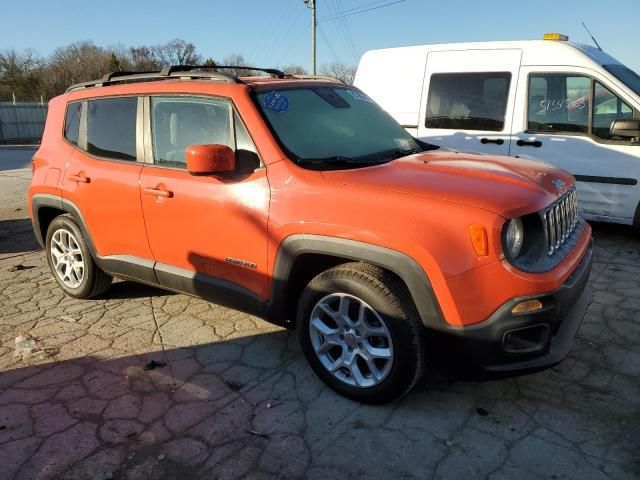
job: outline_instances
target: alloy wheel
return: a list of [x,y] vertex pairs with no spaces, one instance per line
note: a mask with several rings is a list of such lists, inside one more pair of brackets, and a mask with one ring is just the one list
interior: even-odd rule
[[314,351],[321,363],[334,377],[351,386],[362,388],[374,387],[384,381],[391,369],[393,362],[393,342],[386,324],[380,314],[364,301],[352,295],[341,293],[334,293],[321,298],[313,308],[310,316],[309,333]]
[[77,288],[83,283],[85,272],[85,265],[83,255],[78,242],[74,235],[69,231],[65,229],[60,229],[55,231],[51,239],[50,248],[50,253],[54,269],[58,277],[64,285],[70,288]]

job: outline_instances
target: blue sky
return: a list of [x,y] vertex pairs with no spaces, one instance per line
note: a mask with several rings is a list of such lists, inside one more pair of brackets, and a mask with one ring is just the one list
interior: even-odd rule
[[[111,0],[107,2],[31,0],[21,2],[11,1],[2,7],[2,27],[0,31],[0,48],[32,48],[42,54],[48,54],[57,47],[79,40],[91,40],[100,45],[134,45],[162,43],[174,38],[182,38],[194,43],[201,54],[219,60],[232,53],[242,53],[250,63],[259,66],[310,65],[310,12],[301,0],[247,0],[241,1],[203,0]],[[318,36],[318,64],[329,63],[336,60],[355,65],[361,54],[368,49],[410,44],[464,41],[538,39],[545,32],[563,32],[579,43],[592,43],[580,23],[586,22],[606,52],[640,72],[640,57],[637,34],[640,17],[640,0],[581,1],[575,0],[538,0],[524,3],[516,0],[450,0],[444,1],[406,0],[395,5],[348,17],[341,21],[320,21]],[[338,11],[378,2],[373,0],[317,0],[319,20]]]

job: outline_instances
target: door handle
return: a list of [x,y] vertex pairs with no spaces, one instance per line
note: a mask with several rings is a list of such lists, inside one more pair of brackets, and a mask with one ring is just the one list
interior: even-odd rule
[[502,139],[495,139],[483,138],[479,141],[483,144],[487,144],[491,143],[499,145],[503,145],[504,144],[504,140]]
[[516,143],[519,146],[531,146],[537,148],[541,147],[542,146],[542,142],[538,140],[532,141],[527,141],[519,139]]
[[144,194],[158,197],[167,198],[172,198],[173,196],[173,192],[163,189],[146,187],[148,188],[144,188]]
[[73,175],[69,175],[68,179],[73,182],[80,183],[90,183],[90,178],[86,176],[79,174],[75,174]]

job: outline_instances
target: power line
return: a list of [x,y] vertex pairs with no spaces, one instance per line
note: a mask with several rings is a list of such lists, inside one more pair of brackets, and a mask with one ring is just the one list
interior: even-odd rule
[[[342,18],[341,20],[343,24],[346,31],[350,48],[354,60],[357,64],[358,58],[358,54],[356,44],[354,39],[352,33],[349,23],[346,19]],[[342,0],[336,0],[338,6],[341,12],[345,10],[342,4]]]
[[341,15],[345,13],[352,12],[352,11],[374,6],[382,3],[386,3],[390,0],[378,0],[373,2],[372,2],[347,9],[341,9],[332,14],[322,18],[321,20],[331,17],[335,15]]
[[334,58],[337,63],[341,63],[333,47],[328,38],[325,34],[323,30],[319,25],[318,29],[321,35],[324,39],[328,47]]
[[[341,42],[344,47],[345,53],[355,59],[354,49],[350,40],[349,35],[347,30],[348,28],[344,19],[340,19],[338,22],[334,23],[334,27],[336,31],[337,36],[339,37]],[[325,3],[330,12],[331,16],[335,16],[341,9],[337,0],[330,0]]]
[[356,11],[351,13],[339,12],[335,16],[331,16],[323,18],[318,20],[318,22],[334,21],[334,20],[350,16],[375,10],[403,2],[407,0],[397,0],[392,2],[362,10]]

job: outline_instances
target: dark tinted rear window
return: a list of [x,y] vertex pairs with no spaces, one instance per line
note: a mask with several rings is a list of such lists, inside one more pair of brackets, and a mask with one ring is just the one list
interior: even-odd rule
[[73,103],[68,105],[66,114],[65,123],[65,128],[64,133],[67,140],[77,146],[78,144],[79,131],[81,110],[81,102]]
[[104,157],[123,160],[136,160],[136,123],[137,97],[127,97],[125,98],[113,98],[88,101],[87,124],[87,151],[92,154]]
[[452,73],[432,74],[430,83],[425,124],[426,128],[445,129],[503,131],[511,76],[509,72],[479,72],[477,73]]

